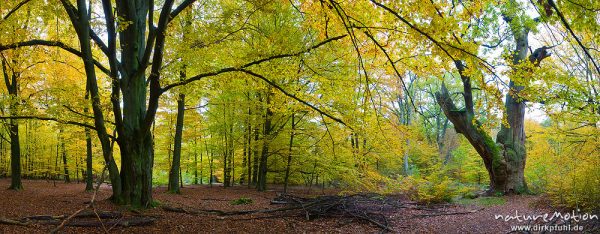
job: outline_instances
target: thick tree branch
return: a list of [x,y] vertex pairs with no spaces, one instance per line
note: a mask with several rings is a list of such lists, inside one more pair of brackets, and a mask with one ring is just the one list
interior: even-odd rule
[[285,95],[293,99],[314,110],[320,114],[326,116],[331,119],[351,129],[353,129],[352,128],[339,118],[333,116],[313,105],[306,101],[299,98],[293,94],[290,93],[274,82],[259,74],[249,70],[241,69],[239,71],[255,77],[260,79],[264,81],[281,92]]
[[169,18],[168,20],[169,22],[173,20],[175,18],[185,9],[195,2],[197,1],[195,0],[186,0],[183,2],[178,6],[169,14]]
[[[112,9],[112,4],[110,0],[102,0],[102,4],[104,11],[107,33],[108,47],[106,53],[109,61],[110,71],[110,77],[112,82],[111,89],[112,93],[111,98],[112,108],[113,110],[116,128],[118,135],[120,136],[124,135],[124,130],[122,116],[122,111],[120,105],[120,81],[118,77],[118,73],[120,69],[120,65],[118,63],[116,49],[116,31],[115,20],[114,15]],[[126,74],[123,71],[122,74]]]
[[473,115],[474,113],[473,95],[472,93],[473,87],[472,89],[471,81],[470,77],[464,74],[465,68],[464,64],[460,61],[455,61],[455,65],[459,71],[460,76],[463,84],[463,94],[465,105],[465,109],[468,114]]
[[18,4],[5,15],[5,16],[1,19],[6,20],[19,9],[24,5],[32,0],[25,0],[23,1]]
[[245,64],[239,67],[229,67],[221,69],[216,71],[199,74],[197,75],[181,81],[167,85],[163,87],[161,92],[165,92],[175,87],[185,85],[194,81],[207,77],[215,76],[224,73],[236,71],[247,68],[251,66],[256,65],[276,59],[294,57],[309,52],[333,41],[340,40],[348,35],[342,35],[330,38],[312,46],[302,51],[294,53],[276,55],[254,61]]
[[[0,120],[9,119],[30,119],[48,121],[58,122],[58,123],[77,126],[83,127],[95,130],[97,130],[98,129],[94,126],[89,124],[68,120],[64,120],[53,117],[37,116],[0,116]],[[111,138],[116,139],[113,135],[107,135]]]
[[[160,70],[163,60],[165,40],[166,36],[165,33],[169,20],[170,10],[174,4],[174,0],[166,0],[161,11],[155,35],[153,59],[149,79],[150,82],[149,87],[149,98],[147,111],[144,117],[144,124],[142,132],[149,132],[151,126],[154,121],[159,103],[159,99],[162,92],[160,85]],[[142,66],[140,70],[145,69]]]
[[[90,37],[96,44],[105,55],[110,57],[109,52],[110,51],[108,47],[96,33],[90,27],[89,29],[89,33]],[[77,8],[68,1],[61,1],[67,13],[72,21],[78,21],[78,18],[76,12],[78,12]],[[79,30],[76,26],[75,28],[76,31]],[[112,13],[112,8],[110,8],[110,9]],[[90,13],[92,12],[87,12]]]
[[[23,47],[34,46],[43,46],[58,47],[66,51],[79,57],[81,57],[84,55],[80,51],[63,43],[59,41],[52,41],[35,39],[27,41],[18,42],[6,45],[0,45],[0,52],[6,50],[15,49]],[[95,66],[101,70],[104,74],[110,75],[110,70],[108,69],[94,58],[93,62]]]

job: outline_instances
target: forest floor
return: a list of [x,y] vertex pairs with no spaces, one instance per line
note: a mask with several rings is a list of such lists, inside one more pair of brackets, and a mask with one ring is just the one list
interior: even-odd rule
[[[325,217],[308,220],[303,216],[274,213],[255,213],[239,215],[222,215],[211,213],[184,213],[169,211],[163,207],[184,207],[185,211],[204,210],[238,211],[243,210],[269,210],[281,208],[282,204],[272,204],[273,199],[279,195],[277,191],[258,192],[243,185],[225,189],[221,186],[196,185],[183,187],[181,195],[167,194],[164,187],[154,188],[154,199],[158,200],[161,208],[155,208],[137,212],[113,205],[107,200],[110,195],[110,188],[106,186],[101,187],[97,195],[95,206],[97,211],[117,211],[127,217],[150,217],[155,221],[148,226],[125,227],[112,227],[107,223],[105,229],[112,233],[232,233],[304,233],[308,232],[375,233],[383,230],[372,223],[360,219],[341,216]],[[390,196],[383,200],[389,204],[380,207],[375,211],[385,217],[391,232],[400,233],[510,233],[512,225],[527,225],[527,222],[496,220],[495,215],[515,215],[515,210],[519,214],[541,214],[554,212],[542,196],[511,196],[488,200],[480,198],[464,202],[433,205],[429,206],[419,205],[401,196]],[[84,192],[84,184],[56,182],[40,180],[24,180],[25,191],[16,191],[0,189],[0,219],[18,220],[36,215],[67,216],[88,205],[93,193]],[[48,233],[60,223],[28,222],[26,226],[0,224],[0,233]],[[61,232],[70,233],[105,233],[104,227],[65,227]],[[302,197],[322,195],[324,191],[295,188],[292,192],[295,196]],[[233,205],[231,201],[243,198],[252,198],[252,204]],[[10,179],[0,179],[0,188],[8,188]],[[374,207],[383,203],[373,203]],[[331,194],[335,191],[324,192]]]

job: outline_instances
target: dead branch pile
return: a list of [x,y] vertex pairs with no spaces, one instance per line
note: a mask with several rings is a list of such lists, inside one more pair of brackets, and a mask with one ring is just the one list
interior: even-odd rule
[[[383,213],[383,211],[396,207],[395,201],[376,194],[358,194],[342,196],[322,196],[311,198],[294,196],[287,194],[281,194],[270,202],[271,204],[284,205],[284,207],[269,209],[233,211],[211,210],[204,210],[164,205],[163,207],[164,211],[192,214],[196,215],[203,214],[215,214],[221,216],[241,215],[263,213],[276,213],[277,215],[267,217],[277,217],[292,216],[303,217],[309,220],[324,217],[346,218],[370,223],[375,225],[385,231],[393,231],[389,226],[387,218]],[[267,218],[262,216],[251,218],[252,219]]]
[[298,208],[306,219],[310,220],[321,217],[340,217],[360,220],[368,222],[373,224],[384,230],[391,231],[387,218],[382,212],[386,206],[393,204],[387,199],[375,194],[359,194],[343,196],[321,196],[313,198],[304,198],[285,194],[281,194],[272,201],[272,203],[290,205]]

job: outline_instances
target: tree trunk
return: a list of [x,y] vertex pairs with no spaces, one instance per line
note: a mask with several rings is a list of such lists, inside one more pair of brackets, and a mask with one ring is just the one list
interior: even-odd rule
[[4,163],[5,159],[4,140],[5,138],[1,131],[0,133],[0,178],[4,177],[5,176],[5,172]]
[[153,164],[152,151],[152,138],[150,134],[144,134],[146,135],[139,138],[127,138],[130,140],[124,141],[119,145],[121,149],[121,168],[122,192],[120,196],[115,198],[119,203],[131,205],[135,207],[148,207],[152,201],[152,195],[151,191],[152,187],[152,168]]
[[[508,126],[502,125],[501,129],[497,137],[497,142],[501,147],[500,152],[504,159],[506,166],[501,168],[503,170],[499,170],[494,174],[499,174],[493,181],[494,187],[503,188],[505,192],[514,193],[521,193],[527,191],[527,186],[524,177],[524,172],[526,160],[524,125],[525,103],[516,101],[511,95],[507,94],[506,99],[506,110]],[[511,90],[514,85],[512,81],[510,83]]]
[[200,151],[200,173],[199,180],[200,184],[203,184],[203,151]]
[[180,193],[179,181],[180,165],[181,152],[182,134],[184,121],[185,107],[185,95],[181,92],[177,101],[177,115],[175,132],[174,143],[173,161],[170,170],[169,176],[168,191],[172,193]]
[[230,181],[229,183],[232,187],[235,183],[235,147],[233,135],[233,122],[232,122],[229,127],[229,145],[228,143],[229,148],[228,152],[229,152],[228,162],[230,174]]
[[228,134],[228,130],[227,123],[228,125],[227,110],[227,105],[223,105],[223,122],[224,120],[223,137],[224,144],[223,153],[223,183],[224,187],[229,187],[230,185],[231,172],[230,167],[231,160],[229,151],[230,149]]
[[251,174],[252,176],[251,181],[251,185],[256,185],[258,182],[258,175],[259,155],[259,150],[257,142],[259,141],[259,128],[255,126],[254,131],[254,140],[252,156],[252,167]]
[[196,140],[195,138],[194,140],[194,184],[198,184],[198,159],[197,157],[198,155],[196,147],[197,147]]
[[212,149],[211,149],[209,157],[209,184],[212,188],[213,182],[213,171],[214,159],[214,155]]
[[65,183],[70,183],[69,171],[68,169],[67,160],[67,156],[63,133],[63,130],[61,126],[60,132],[59,130],[61,148],[63,165],[64,177]]
[[[524,128],[525,104],[525,100],[519,100],[518,94],[525,87],[516,85],[511,78],[509,85],[509,90],[506,95],[505,106],[505,114],[508,125],[502,124],[501,129],[497,136],[497,142],[500,148],[500,154],[502,157],[502,166],[497,168],[491,181],[493,187],[502,188],[504,192],[513,193],[521,193],[527,191],[527,186],[524,177],[524,171],[526,160],[526,152],[524,144],[525,140]],[[512,30],[516,46],[513,56],[513,65],[517,65],[525,61],[529,47],[527,38],[529,31],[527,28],[521,28],[513,27]],[[505,18],[508,22],[512,19]]]
[[242,167],[242,172],[240,176],[240,185],[244,184],[246,179],[248,159],[249,155],[249,152],[247,148],[248,147],[247,142],[248,129],[248,127],[247,122],[246,124],[243,136],[244,138],[243,142]]
[[272,94],[270,89],[266,96],[266,105],[265,107],[266,111],[264,121],[264,129],[262,150],[261,152],[258,171],[257,188],[258,191],[266,191],[267,175],[267,165],[269,153],[269,146],[271,138],[271,120],[273,113],[271,107],[270,108],[271,102],[271,96]]
[[[475,149],[483,160],[491,181],[490,186],[490,192],[503,192],[502,188],[497,186],[500,184],[492,182],[501,177],[501,175],[497,173],[505,167],[500,154],[499,148],[492,139],[481,127],[478,121],[473,119],[474,115],[472,110],[472,99],[471,102],[466,101],[466,108],[459,111],[451,99],[451,97],[444,83],[442,85],[440,92],[436,92],[436,98],[438,103],[447,117],[453,124],[457,133],[463,134],[465,137]],[[462,76],[465,93],[465,99],[472,98],[471,89],[470,82],[470,78]],[[462,72],[462,69],[458,69]]]
[[[252,140],[252,135],[253,128],[251,124],[249,119],[248,118],[248,123],[247,128],[248,126],[248,131],[245,140],[247,147],[247,163],[246,167],[247,169],[247,181],[248,187],[250,187],[252,178],[252,171],[253,173],[252,166],[252,147],[253,149]],[[249,108],[249,110],[249,117],[251,113]]]
[[290,170],[292,158],[293,143],[294,141],[296,123],[295,122],[295,113],[292,113],[291,120],[291,128],[290,139],[288,149],[288,154],[286,167],[284,181],[284,193],[287,193],[288,184],[289,180]]
[[[88,10],[86,0],[77,0],[77,7],[72,6],[67,0],[61,0],[62,5],[69,14],[69,17],[76,31],[80,45],[83,63],[86,74],[86,84],[89,89],[94,117],[94,123],[102,148],[103,155],[109,174],[113,193],[112,200],[118,203],[123,203],[122,194],[122,182],[119,175],[119,171],[112,154],[113,153],[109,135],[106,130],[104,116],[100,101],[100,97],[91,48],[90,28]],[[119,87],[113,82],[113,98],[110,99],[113,101],[113,108],[120,108],[118,97],[118,93],[114,92]],[[109,58],[111,65],[111,77],[114,81],[117,77],[116,68],[116,63],[115,59]],[[114,35],[108,34],[109,48],[114,48]],[[110,12],[110,18],[107,14],[107,19],[115,20],[112,17],[112,8],[105,9],[105,13]],[[120,118],[121,113],[115,110],[115,119]],[[114,25],[112,22],[108,27]]]
[[92,149],[92,144],[91,133],[89,128],[85,128],[86,144],[86,174],[85,178],[86,182],[86,186],[85,190],[87,191],[91,191],[94,189],[93,186],[93,169],[92,165],[93,161],[92,156],[93,156]]
[[[9,119],[9,132],[11,151],[10,162],[11,160],[11,184],[9,189],[18,190],[24,189],[21,182],[21,151],[19,139],[19,129],[18,120],[14,119]],[[19,75],[13,72],[12,74],[8,75],[8,69],[7,62],[3,56],[2,61],[2,67],[4,79],[7,89],[11,98],[10,100],[9,109],[10,115],[16,115],[17,110],[19,101],[18,100],[18,89],[19,87],[17,78]]]
[[11,149],[11,184],[9,189],[18,190],[24,189],[21,182],[21,172],[20,153],[19,136],[18,131],[19,133],[19,127],[16,120],[10,119],[10,125],[9,129],[10,133]]

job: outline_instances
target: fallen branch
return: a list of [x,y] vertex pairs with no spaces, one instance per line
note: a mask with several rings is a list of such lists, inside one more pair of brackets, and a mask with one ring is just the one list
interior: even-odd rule
[[483,208],[480,209],[463,212],[458,212],[440,213],[422,214],[415,215],[413,216],[420,217],[429,217],[436,216],[451,215],[455,215],[470,214],[475,213],[479,211],[483,210]]
[[284,211],[299,209],[301,207],[289,207],[274,209],[251,210],[233,211],[227,211],[208,209],[197,209],[178,207],[174,207],[167,205],[163,205],[162,208],[166,211],[178,213],[183,213],[195,215],[204,214],[214,214],[222,216],[241,215],[257,213],[270,213]]
[[143,217],[127,217],[129,218],[124,218],[116,220],[112,220],[104,222],[97,220],[74,220],[68,223],[66,226],[81,227],[101,227],[110,226],[114,227],[117,226],[123,227],[142,226],[146,226],[151,225],[157,220],[153,218]]
[[22,222],[18,220],[9,219],[1,218],[0,219],[0,224],[13,225],[25,226],[29,225],[29,222]]

